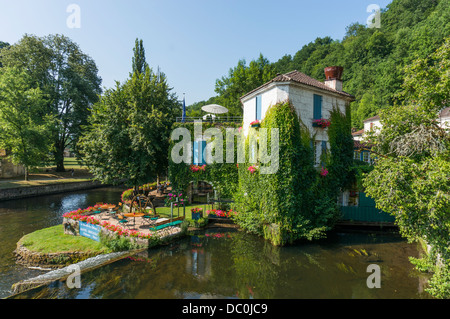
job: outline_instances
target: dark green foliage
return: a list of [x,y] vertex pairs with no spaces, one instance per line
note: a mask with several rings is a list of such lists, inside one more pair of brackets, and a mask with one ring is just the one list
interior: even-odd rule
[[[450,256],[450,225],[449,221],[450,201],[448,196],[450,189],[450,141],[448,131],[436,125],[436,116],[450,100],[450,81],[448,74],[450,67],[450,37],[437,51],[425,59],[419,59],[405,69],[406,74],[402,99],[403,103],[386,109],[380,115],[383,127],[380,133],[370,137],[377,153],[382,155],[372,171],[365,176],[364,183],[367,194],[375,200],[377,207],[394,216],[401,232],[410,241],[425,241],[431,248],[430,259],[433,265],[434,274],[429,283],[429,292],[439,298],[449,298],[450,294],[449,284]],[[420,266],[425,267],[423,262]]]
[[260,53],[259,59],[253,61],[247,66],[245,60],[240,60],[235,68],[230,69],[227,77],[224,76],[216,81],[216,88],[215,90],[218,95],[216,102],[228,108],[230,112],[229,116],[242,116],[242,109],[240,99],[243,95],[272,79],[276,74],[275,70],[271,63]]
[[1,58],[1,49],[6,48],[10,46],[10,44],[5,42],[0,41],[0,67],[2,67]]
[[335,106],[330,113],[330,120],[331,124],[328,130],[328,134],[330,146],[331,147],[327,165],[330,176],[330,180],[333,180],[333,185],[330,185],[330,192],[337,192],[341,189],[347,188],[350,186],[351,180],[350,172],[349,168],[353,166],[354,148],[354,141],[351,134],[351,124],[350,120],[351,118],[349,106],[346,106],[346,114],[344,114],[338,109]]
[[143,40],[140,40],[136,39],[135,44],[135,48],[133,49],[134,55],[132,59],[132,72],[130,76],[131,77],[134,73],[138,73],[139,74],[144,73],[148,65],[146,61],[145,54],[145,50],[143,44]]
[[233,115],[240,115],[241,111],[239,97],[274,78],[277,73],[284,73],[297,70],[321,81],[325,79],[323,68],[334,65],[344,66],[344,90],[357,98],[352,105],[352,127],[362,128],[362,121],[377,114],[381,110],[397,101],[397,93],[403,91],[401,87],[404,76],[403,69],[416,58],[425,58],[433,53],[450,33],[450,0],[393,0],[381,14],[381,28],[370,28],[357,22],[349,26],[343,40],[334,40],[329,37],[318,38],[304,46],[293,55],[285,55],[272,64],[261,55],[256,61],[252,61],[248,67],[244,61],[240,61],[236,67],[230,70],[229,75],[216,81],[216,102],[230,108]]
[[90,107],[98,100],[98,96],[101,92],[101,79],[98,75],[98,69],[93,59],[82,52],[79,46],[68,38],[62,35],[52,35],[41,37],[25,35],[19,42],[1,51],[1,63],[8,67],[17,67],[26,71],[31,78],[32,86],[39,89],[48,97],[46,109],[43,113],[54,117],[56,120],[52,130],[53,136],[53,155],[58,171],[64,171],[64,152],[66,148],[75,148],[82,131],[82,126],[86,125]]
[[[171,91],[164,74],[156,75],[147,65],[144,72],[134,71],[124,84],[116,83],[116,88],[107,90],[98,103],[93,106],[89,119],[89,124],[80,141],[80,150],[86,163],[96,178],[105,183],[117,183],[125,179],[128,185],[136,187],[152,181],[157,177],[165,175],[168,165],[169,139],[173,119],[167,114],[176,114],[175,110],[179,110],[180,106],[176,97]],[[133,64],[136,62],[134,57]]]
[[[246,230],[263,236],[275,245],[284,245],[300,239],[312,240],[322,237],[338,217],[336,198],[342,180],[340,175],[335,173],[323,178],[313,165],[313,151],[310,145],[311,137],[298,119],[295,111],[289,102],[284,102],[271,107],[261,125],[261,129],[279,129],[279,170],[274,174],[259,174],[264,165],[259,162],[257,171],[252,173],[247,170],[251,164],[248,159],[245,165],[240,164],[239,175],[239,189],[235,196],[236,208],[239,213],[235,220]],[[344,146],[334,146],[334,139],[330,158],[334,159],[331,167],[336,167],[333,172],[340,170],[348,171],[350,167],[345,167],[346,161],[341,159],[337,152],[349,153]],[[345,137],[345,132],[350,135],[346,118],[343,124],[335,124],[335,136]],[[251,134],[258,134],[252,129],[246,143],[249,144]],[[341,136],[340,130],[344,131]]]

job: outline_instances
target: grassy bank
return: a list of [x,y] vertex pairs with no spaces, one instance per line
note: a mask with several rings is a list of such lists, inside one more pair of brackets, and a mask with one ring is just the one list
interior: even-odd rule
[[[32,170],[29,175],[29,180],[25,182],[24,177],[20,177],[5,179],[0,179],[0,189],[20,188],[25,187],[50,185],[62,183],[84,182],[92,180],[92,174],[90,174],[86,167],[78,163],[75,158],[65,158],[64,160],[66,172],[56,172],[54,167],[42,167]],[[72,176],[72,168],[74,172]]]
[[102,254],[112,252],[106,246],[100,243],[84,237],[65,235],[64,230],[62,225],[58,225],[56,226],[44,229],[34,232],[23,237],[20,242],[26,248],[31,251],[45,254],[54,253],[60,253],[81,252]]

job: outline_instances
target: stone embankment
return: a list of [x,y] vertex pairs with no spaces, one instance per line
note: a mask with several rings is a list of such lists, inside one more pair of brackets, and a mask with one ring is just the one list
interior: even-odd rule
[[2,189],[0,192],[0,201],[13,200],[31,197],[49,195],[74,191],[84,190],[98,188],[108,186],[96,181],[86,181],[82,182],[59,183],[46,185],[24,187],[16,188]]

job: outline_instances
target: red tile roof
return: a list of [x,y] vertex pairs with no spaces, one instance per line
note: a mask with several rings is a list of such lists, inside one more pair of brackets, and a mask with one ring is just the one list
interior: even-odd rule
[[351,134],[354,136],[361,135],[365,134],[364,133],[364,129],[357,131]]
[[365,123],[371,121],[380,120],[380,116],[376,116],[369,118],[363,121],[363,123]]
[[296,70],[285,74],[281,74],[276,76],[275,78],[259,87],[249,92],[240,98],[243,98],[264,87],[272,83],[279,82],[291,82],[300,83],[327,91],[335,93],[354,100],[355,98],[354,96],[348,93],[342,91],[338,91],[329,87],[323,83],[300,72]]

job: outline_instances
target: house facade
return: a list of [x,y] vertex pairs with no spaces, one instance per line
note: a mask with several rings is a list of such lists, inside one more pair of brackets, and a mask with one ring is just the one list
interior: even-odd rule
[[342,90],[342,73],[343,69],[340,67],[331,67],[325,69],[326,81],[322,82],[312,78],[298,71],[294,71],[284,74],[280,74],[269,82],[250,92],[243,96],[241,100],[243,111],[243,126],[244,134],[248,135],[251,122],[264,120],[266,113],[272,105],[289,100],[295,109],[301,120],[315,135],[316,165],[319,165],[319,159],[321,154],[329,147],[327,129],[318,126],[316,122],[320,120],[325,120],[329,119],[331,110],[336,107],[345,114],[346,108],[355,98]]

